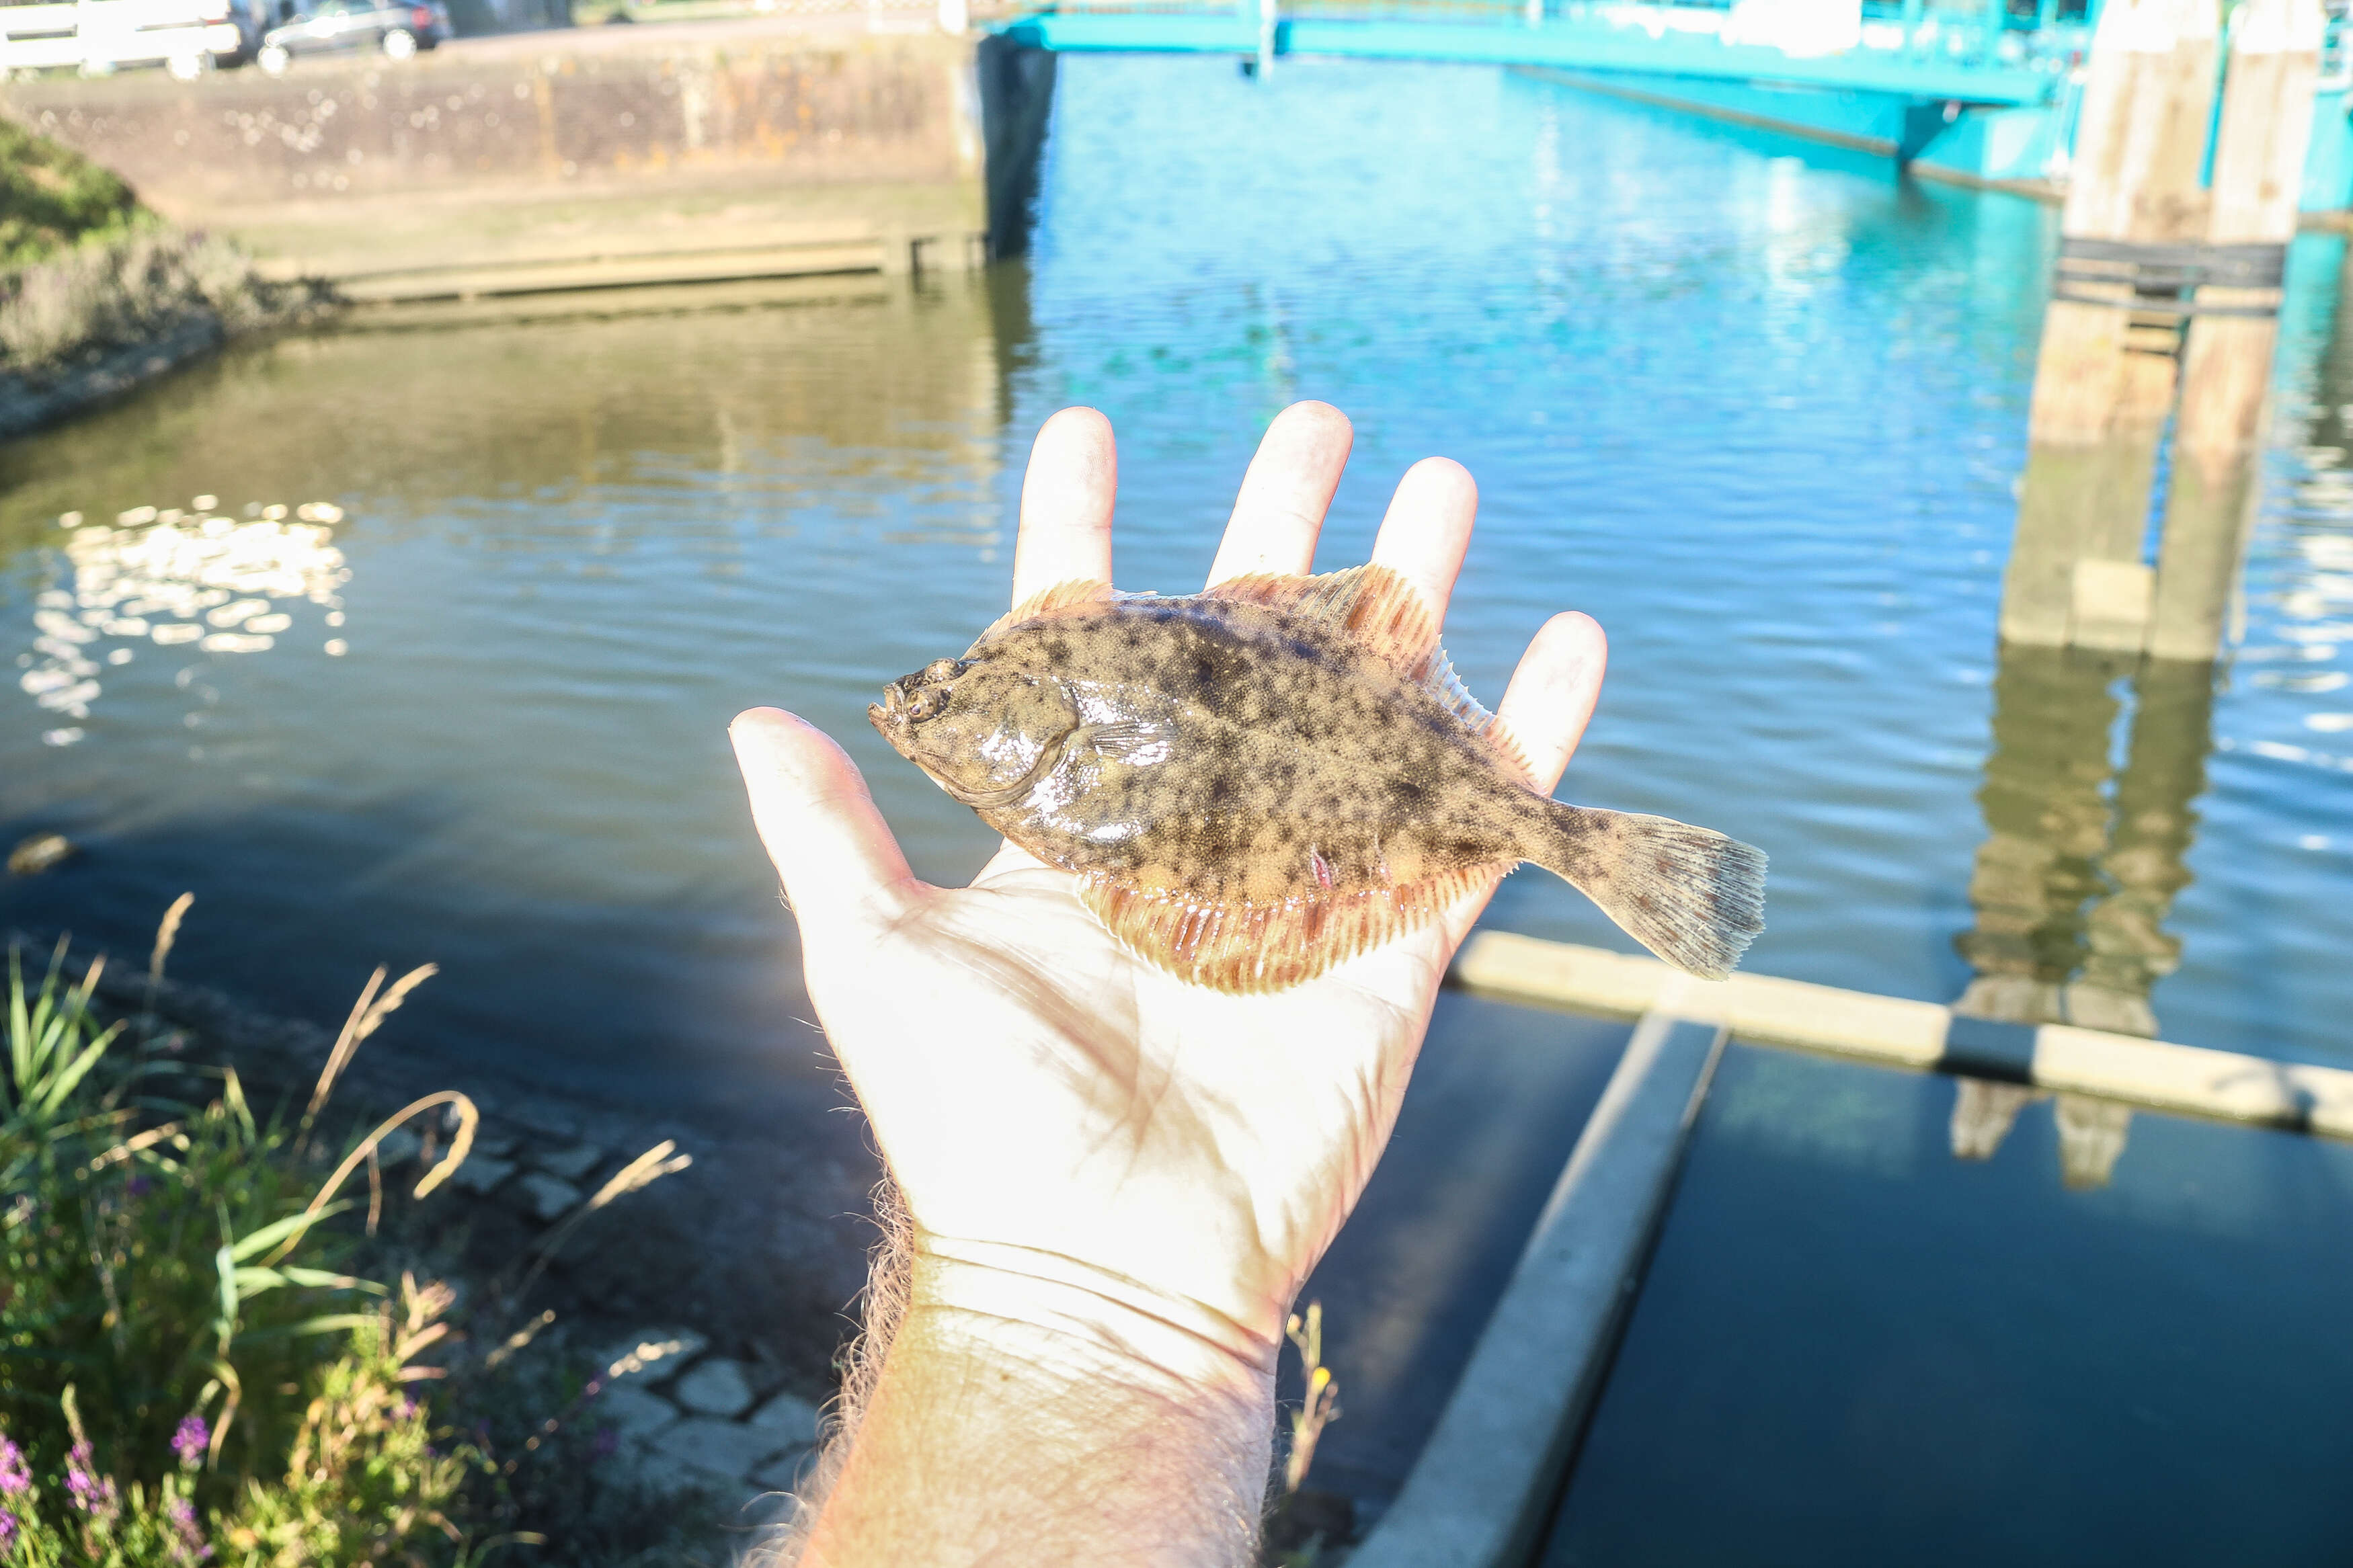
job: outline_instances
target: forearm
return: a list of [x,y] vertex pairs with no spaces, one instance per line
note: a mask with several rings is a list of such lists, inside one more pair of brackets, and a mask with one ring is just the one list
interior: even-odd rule
[[1060,1259],[947,1259],[920,1249],[913,1260],[905,1307],[801,1560],[812,1568],[1100,1563],[1178,1568],[1240,1568],[1252,1554],[1270,1460],[1272,1422],[1271,1349],[1178,1305],[1154,1301]]

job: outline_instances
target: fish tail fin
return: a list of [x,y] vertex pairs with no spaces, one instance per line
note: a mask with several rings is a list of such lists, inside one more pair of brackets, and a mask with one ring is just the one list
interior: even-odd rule
[[1767,858],[1762,851],[1716,832],[1657,816],[1628,814],[1546,801],[1548,813],[1536,836],[1538,852],[1527,857],[1577,887],[1627,932],[1660,957],[1692,974],[1713,980],[1728,978],[1754,937],[1761,931]]

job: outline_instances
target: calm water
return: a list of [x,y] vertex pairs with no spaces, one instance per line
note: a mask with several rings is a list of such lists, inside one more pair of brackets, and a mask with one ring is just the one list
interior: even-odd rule
[[[1257,432],[1290,399],[1315,395],[1350,411],[1361,437],[1319,563],[1360,560],[1396,475],[1432,451],[1470,464],[1485,504],[1447,639],[1473,689],[1496,694],[1526,636],[1556,607],[1588,608],[1613,634],[1611,683],[1566,794],[1707,822],[1768,847],[1775,875],[1757,970],[1915,997],[1957,996],[1987,815],[2047,865],[2022,913],[2034,962],[2055,976],[2093,959],[2105,900],[2168,1038],[2346,1060],[2353,900],[2353,471],[2342,467],[2353,348],[2332,347],[2337,247],[2300,242],[2271,493],[2253,563],[2247,638],[2207,712],[2202,688],[2118,781],[2136,709],[2109,676],[1997,670],[1992,633],[2053,215],[2020,198],[1899,184],[1882,164],[1482,69],[1303,63],[1261,90],[1218,60],[1082,58],[1067,62],[1029,264],[914,293],[851,281],[788,307],[307,337],[231,358],[71,429],[0,451],[0,620],[28,689],[0,693],[0,832],[60,827],[90,848],[69,871],[0,889],[0,919],[137,946],[174,893],[197,890],[184,964],[311,1014],[335,1013],[374,962],[444,965],[387,1045],[708,1103],[757,1104],[827,1080],[786,962],[790,938],[746,829],[722,731],[739,706],[776,700],[817,717],[853,749],[925,873],[964,876],[987,847],[977,824],[884,750],[861,716],[880,681],[963,643],[1005,597],[1011,506],[1029,435],[1054,407],[1086,400],[1108,410],[1123,437],[1122,584],[1173,591],[1197,585]],[[1626,945],[1561,884],[1531,873],[1507,882],[1491,920],[1547,936]],[[2189,811],[2156,852],[2103,857],[2107,821],[2136,776]],[[59,529],[212,495],[226,539]],[[154,627],[259,602],[271,632],[194,625],[206,641],[160,645]],[[247,510],[323,500],[343,518],[290,537]]]
[[[1360,440],[1319,564],[1360,561],[1396,476],[1433,451],[1470,464],[1485,501],[1447,640],[1473,690],[1498,694],[1523,642],[1555,608],[1589,609],[1613,636],[1611,682],[1564,794],[1707,822],[1767,847],[1775,865],[1759,971],[1946,1002],[1985,972],[2080,987],[2177,1041],[2353,1062],[2353,316],[2338,311],[2339,245],[2298,241],[2266,501],[2250,569],[2245,643],[2217,678],[2128,682],[2116,670],[1995,653],[1994,625],[2054,215],[2015,197],[1899,184],[1883,163],[1476,69],[1293,63],[1261,89],[1215,59],[1067,59],[1029,262],[918,289],[854,279],[664,312],[600,299],[566,321],[337,331],[238,353],[56,435],[0,449],[0,632],[22,688],[0,689],[0,839],[57,827],[86,853],[44,879],[0,881],[0,926],[58,927],[137,953],[174,894],[198,893],[174,967],[301,1014],[337,1016],[375,963],[443,966],[377,1043],[438,1076],[477,1066],[803,1127],[839,1094],[797,991],[789,926],[746,824],[723,730],[749,703],[792,705],[846,742],[925,875],[964,877],[989,849],[978,824],[885,750],[862,716],[880,682],[963,645],[1004,604],[1018,473],[1037,424],[1072,401],[1104,407],[1122,435],[1121,584],[1197,586],[1259,430],[1293,398],[1325,397],[1356,416]],[[1805,1100],[1765,1066],[1726,1072],[1616,1390],[1588,1462],[1653,1468],[1673,1428],[1622,1415],[1700,1396],[1668,1385],[1730,1304],[1761,1339],[1818,1327],[1792,1366],[1831,1365],[1856,1342],[1768,1258],[1729,1276],[1687,1261],[1813,1212],[1815,1168],[1896,1175],[1841,1190],[1863,1224],[1968,1238],[1980,1211],[2009,1249],[1838,1274],[1858,1321],[1903,1305],[1870,1293],[1914,1279],[2042,1301],[2053,1355],[2108,1333],[2098,1289],[2192,1290],[2208,1253],[2173,1246],[2178,1279],[2103,1268],[2081,1226],[2176,1241],[2221,1232],[2182,1188],[2244,1159],[2141,1118],[2110,1196],[2064,1190],[2042,1156],[2051,1112],[2031,1108],[1990,1166],[1953,1166],[1936,1141],[1951,1084],[1825,1094],[1790,1158],[1741,1107]],[[1400,1477],[1623,1036],[1452,997],[1365,1211],[1321,1275],[1350,1410],[1322,1462],[1372,1496]],[[1562,885],[1532,872],[1507,882],[1490,921],[1545,936],[1628,946]],[[1585,1503],[1555,1544],[1560,1563],[1611,1558],[1630,1519]],[[1809,1452],[1852,1477],[1875,1428],[1861,1415]],[[1855,1407],[1894,1407],[1920,1370],[1889,1363]],[[206,497],[218,521],[113,521]]]

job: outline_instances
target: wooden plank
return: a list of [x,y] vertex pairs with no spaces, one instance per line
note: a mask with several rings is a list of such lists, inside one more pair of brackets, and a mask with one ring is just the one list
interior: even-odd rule
[[1742,1039],[1862,1056],[1917,1067],[1934,1066],[1943,1053],[1947,1009],[1937,1005],[1742,972],[1722,984],[1693,979],[1653,958],[1631,956],[1501,931],[1480,931],[1458,954],[1451,975],[1463,987],[1487,994],[1620,1016],[1639,1016],[1654,1010],[1727,1026]]
[[1642,1019],[1588,1123],[1455,1389],[1396,1502],[1349,1559],[1351,1568],[1521,1568],[1535,1547],[1577,1437],[1590,1413],[1667,1208],[1698,1111],[1724,1046],[1721,1029],[1654,1013]]
[[2340,1138],[2353,1137],[2353,1073],[2129,1037],[2058,1025],[2043,1025],[2035,1033],[2031,1075],[2036,1086],[2205,1117],[2291,1127]]
[[335,280],[341,295],[355,303],[379,304],[486,299],[533,294],[684,283],[712,283],[886,270],[887,256],[881,241],[868,240],[835,245],[532,261],[378,273]]
[[1956,1020],[1949,1007],[1746,973],[1718,984],[1693,980],[1659,961],[1496,931],[1481,931],[1458,953],[1451,978],[1469,990],[1513,1001],[1611,1016],[1659,1012],[1722,1025],[1744,1043],[1804,1049],[1914,1069],[1997,1076],[2156,1110],[2353,1138],[2353,1072],[2055,1025],[1996,1025],[1981,1019]]

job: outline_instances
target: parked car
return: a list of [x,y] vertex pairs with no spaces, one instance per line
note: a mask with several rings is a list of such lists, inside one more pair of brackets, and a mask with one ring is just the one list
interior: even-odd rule
[[421,49],[432,49],[453,34],[445,0],[279,0],[279,23],[264,35],[255,60],[268,74],[282,74],[297,56],[375,48],[393,59],[407,58]]

